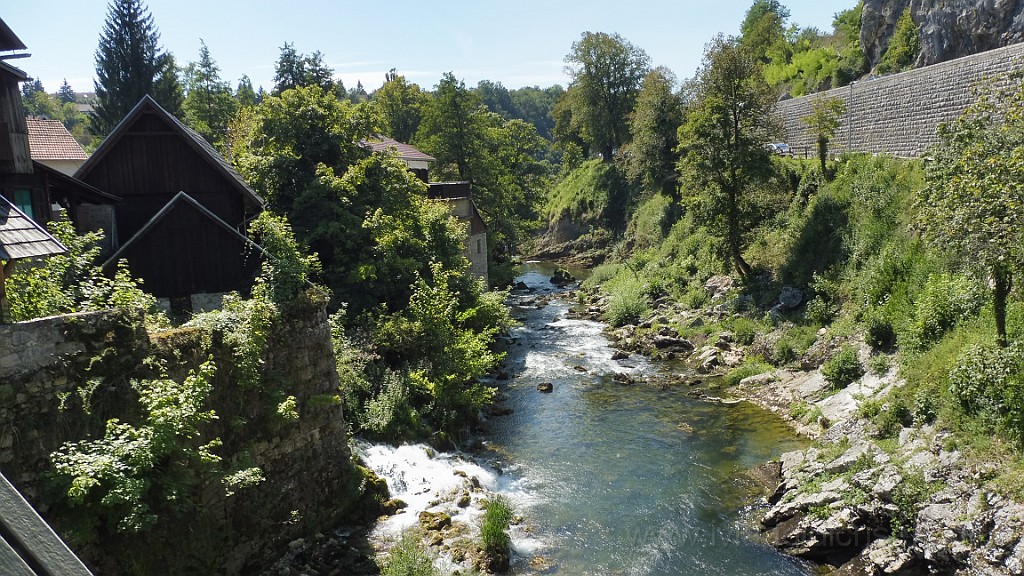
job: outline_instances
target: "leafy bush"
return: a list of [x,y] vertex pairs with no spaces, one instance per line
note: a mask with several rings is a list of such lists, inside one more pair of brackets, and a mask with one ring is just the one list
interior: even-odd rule
[[638,323],[642,317],[650,312],[651,306],[647,286],[636,280],[616,284],[610,293],[607,314],[608,321],[614,326],[620,326]]
[[1024,346],[1018,343],[1004,349],[991,344],[976,345],[967,349],[958,359],[956,365],[948,374],[950,392],[966,413],[981,416],[997,424],[1014,439],[1024,439]]
[[883,376],[888,373],[891,364],[890,357],[885,354],[873,354],[868,361],[868,367],[871,373],[879,376]]
[[875,313],[868,316],[866,323],[865,340],[871,347],[877,350],[886,350],[890,349],[895,345],[897,338],[896,331],[891,321],[879,313]]
[[[110,419],[103,438],[64,444],[51,455],[55,472],[63,483],[66,500],[71,505],[91,508],[91,515],[120,532],[141,532],[155,524],[159,513],[172,510],[199,494],[191,494],[204,486],[203,474],[212,472],[212,466],[221,460],[211,451],[220,445],[219,438],[199,445],[200,426],[216,418],[214,411],[203,409],[211,392],[215,367],[210,360],[181,382],[166,378],[132,382],[144,410],[144,420],[139,426]],[[92,533],[77,535],[87,541],[102,535]]]
[[855,348],[847,345],[842,347],[838,354],[829,360],[822,366],[821,371],[826,381],[835,389],[844,388],[861,377],[864,371]]
[[911,327],[912,335],[921,345],[937,341],[941,336],[953,328],[958,322],[975,315],[986,301],[987,293],[983,286],[976,280],[963,275],[937,274],[929,276],[916,305],[916,316]]
[[747,346],[753,343],[756,336],[761,331],[762,327],[758,322],[749,318],[741,316],[737,316],[728,323],[734,333],[735,339],[737,343]]

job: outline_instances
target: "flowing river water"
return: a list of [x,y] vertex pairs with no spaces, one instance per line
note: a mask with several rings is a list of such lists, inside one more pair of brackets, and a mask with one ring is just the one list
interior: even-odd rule
[[[512,414],[490,418],[482,455],[473,458],[435,453],[423,446],[362,446],[366,463],[387,479],[393,495],[410,503],[409,511],[392,518],[378,530],[393,533],[417,522],[417,510],[435,506],[448,494],[457,494],[465,477],[476,478],[485,489],[506,494],[525,521],[513,530],[513,574],[616,575],[750,575],[811,574],[811,568],[779,553],[759,541],[754,525],[752,485],[742,472],[803,444],[780,418],[747,403],[731,405],[711,404],[687,397],[685,388],[646,385],[671,366],[634,357],[616,362],[600,323],[566,318],[570,303],[560,299],[538,304],[537,295],[556,291],[549,281],[550,269],[536,265],[527,267],[520,279],[536,290],[533,295],[514,297],[513,305],[522,325],[514,329],[506,360],[510,379],[496,383]],[[460,510],[469,524],[480,512],[473,505]],[[627,374],[638,383],[623,386],[614,375]],[[538,392],[539,383],[552,383],[552,393]]]

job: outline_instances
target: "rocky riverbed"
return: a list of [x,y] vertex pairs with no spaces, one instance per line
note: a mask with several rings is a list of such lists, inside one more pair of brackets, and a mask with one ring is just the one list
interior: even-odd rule
[[[992,574],[997,575],[1024,575],[1024,505],[998,495],[988,485],[998,470],[998,462],[977,463],[953,449],[949,434],[929,426],[908,427],[884,434],[865,416],[865,403],[885,410],[885,396],[892,387],[902,385],[895,368],[865,375],[842,390],[834,390],[819,369],[842,346],[854,346],[865,364],[870,350],[858,337],[834,337],[823,328],[812,346],[782,369],[774,369],[742,379],[736,386],[708,385],[753,356],[769,357],[779,329],[739,343],[736,333],[725,330],[701,330],[752,308],[751,302],[735,294],[728,279],[720,276],[706,285],[712,303],[702,310],[689,310],[665,300],[656,302],[654,312],[636,324],[608,330],[609,335],[623,352],[677,360],[681,363],[673,384],[694,385],[693,395],[712,401],[749,400],[781,415],[802,434],[817,440],[814,447],[785,454],[780,460],[757,468],[754,475],[768,488],[767,509],[761,520],[761,530],[770,544],[791,555],[815,562],[834,575]],[[765,315],[776,327],[785,327],[785,314],[802,305],[800,292],[787,289]],[[579,293],[577,316],[599,319],[607,307],[607,301],[596,293]]]

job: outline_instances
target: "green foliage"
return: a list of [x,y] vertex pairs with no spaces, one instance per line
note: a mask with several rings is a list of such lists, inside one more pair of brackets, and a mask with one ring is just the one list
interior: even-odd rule
[[675,91],[676,78],[670,70],[660,67],[648,73],[638,94],[635,108],[629,117],[631,140],[624,146],[619,158],[624,164],[624,173],[631,181],[642,183],[646,190],[652,192],[663,192],[672,196],[676,191],[675,173],[676,149],[678,145],[678,127],[683,123],[683,97]]
[[[138,426],[114,420],[109,421],[103,438],[65,444],[51,455],[55,472],[63,484],[68,505],[85,507],[104,525],[121,532],[138,532],[151,527],[162,513],[176,513],[186,509],[190,500],[202,486],[204,477],[220,459],[211,451],[221,444],[217,438],[201,444],[200,427],[216,417],[212,410],[204,409],[211,391],[215,366],[209,361],[182,382],[166,379],[132,381],[144,411],[144,418]],[[85,539],[95,538],[101,534],[84,534]]]
[[991,278],[997,340],[1003,346],[1007,345],[1006,322],[1006,304],[1015,273],[1024,265],[1024,234],[1018,224],[1024,217],[1024,204],[1019,198],[1024,168],[1024,87],[1018,76],[1002,78],[1010,87],[998,90],[990,86],[981,93],[978,99],[956,120],[939,128],[941,144],[932,151],[935,160],[928,165],[927,179],[928,185],[921,195],[919,220],[931,244],[960,258],[971,269]]
[[141,280],[132,279],[125,261],[118,262],[113,279],[106,277],[95,263],[100,252],[101,232],[94,232],[79,236],[68,220],[55,220],[48,224],[49,231],[68,248],[68,252],[35,261],[30,264],[22,263],[6,281],[11,317],[16,322],[47,316],[74,312],[118,308],[147,312],[147,321],[154,326],[166,324],[166,319],[155,310],[156,299],[140,289]]
[[152,16],[141,0],[115,0],[110,3],[95,55],[96,75],[95,90],[97,100],[92,118],[92,128],[100,135],[107,135],[145,95],[150,95],[171,114],[178,115],[181,107],[181,91],[173,58],[169,53],[160,51],[158,31]]
[[[432,276],[417,279],[408,307],[398,313],[377,317],[373,335],[375,347],[390,366],[411,366],[408,376],[411,396],[423,398],[423,414],[437,430],[452,431],[472,420],[480,410],[492,400],[494,390],[477,383],[476,379],[492,370],[503,356],[489,349],[494,337],[511,326],[512,321],[503,303],[503,293],[482,294],[482,287],[477,283],[463,284],[464,276],[435,264],[431,266]],[[395,407],[391,412],[399,416],[408,415],[402,389],[385,389],[385,396],[378,398]],[[399,422],[410,420],[409,416],[397,418]]]
[[261,273],[253,288],[253,296],[284,310],[307,293],[312,277],[320,272],[320,263],[315,255],[307,255],[300,249],[287,219],[276,215],[268,211],[264,211],[250,224],[249,233],[258,239],[265,252]]
[[384,85],[374,93],[371,101],[375,115],[379,120],[382,130],[382,134],[400,142],[411,142],[418,129],[422,116],[422,110],[426,97],[418,85],[408,82],[404,76],[397,74],[393,68],[387,75]]
[[628,116],[634,109],[643,81],[649,70],[650,58],[644,51],[617,34],[584,32],[579,40],[573,43],[571,51],[565,58],[566,69],[571,79],[569,90],[562,96],[571,111],[572,121],[578,133],[590,146],[592,150],[600,152],[604,162],[611,162],[614,151],[629,141]]
[[892,534],[902,538],[913,534],[916,524],[919,504],[925,501],[936,489],[926,482],[922,473],[905,473],[903,481],[898,484],[892,494],[892,501],[897,506],[897,511],[890,520],[890,530]]
[[1014,439],[1024,439],[1024,348],[1019,344],[1004,348],[987,344],[971,346],[957,359],[955,367],[947,374],[951,393],[966,413],[989,419],[1000,426]]
[[929,276],[917,301],[915,318],[910,328],[910,334],[914,342],[925,344],[934,342],[955,326],[957,322],[974,316],[985,302],[986,296],[983,286],[976,280],[962,275],[941,274]]
[[920,41],[917,26],[912,19],[910,7],[907,7],[898,20],[894,31],[887,48],[876,68],[879,74],[893,73],[903,71],[912,67],[920,52]]
[[[767,64],[765,76],[772,85],[783,87],[794,97],[847,85],[868,71],[868,62],[860,43],[861,15],[864,2],[859,2],[855,7],[835,13],[832,33],[825,33],[814,28],[799,28],[794,25],[785,30],[785,37],[780,39],[777,26],[771,36],[773,41],[761,43],[764,47],[757,51]],[[766,24],[771,23],[771,19],[765,19]]]
[[485,505],[481,528],[481,537],[484,549],[488,554],[509,555],[511,541],[508,533],[509,525],[513,517],[513,509],[510,501],[504,496],[499,494],[492,497]]
[[891,358],[885,354],[873,354],[868,361],[868,368],[871,373],[878,376],[883,376],[887,374],[891,366]]
[[838,353],[823,364],[821,371],[826,381],[835,389],[844,388],[864,375],[864,370],[859,360],[856,348],[849,346],[843,346]]
[[220,69],[212,58],[204,41],[200,40],[199,60],[188,64],[184,70],[185,96],[182,106],[185,121],[212,144],[220,148],[227,137],[229,123],[237,111],[238,103],[232,94],[229,83],[220,78]]
[[622,231],[626,224],[626,202],[635,195],[632,188],[614,164],[592,160],[587,162],[559,182],[550,192],[544,211],[550,226],[564,219],[582,227],[590,227],[603,226],[613,231]]
[[749,212],[744,207],[754,186],[768,179],[772,171],[772,163],[766,145],[778,131],[773,114],[777,96],[764,80],[762,65],[748,48],[734,44],[720,35],[707,46],[702,67],[697,74],[695,99],[679,132],[683,184],[700,195],[690,202],[700,207],[726,241],[729,257],[740,277],[747,277],[752,269],[741,254],[747,245],[746,232],[750,229]]
[[742,380],[747,377],[766,373],[771,371],[772,367],[766,363],[760,358],[746,358],[743,364],[729,371],[724,378],[724,382],[730,386],[735,386]]
[[614,326],[621,326],[629,324],[636,324],[651,311],[651,302],[644,284],[638,280],[630,281],[626,279],[606,288],[610,298],[606,314],[607,320]]
[[413,529],[403,533],[400,539],[390,550],[380,566],[382,576],[437,576],[438,573],[433,564],[434,558],[430,551],[424,546],[419,535]]

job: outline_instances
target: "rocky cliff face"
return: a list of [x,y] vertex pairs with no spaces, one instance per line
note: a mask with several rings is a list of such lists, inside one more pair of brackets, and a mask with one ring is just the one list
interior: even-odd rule
[[872,67],[876,66],[887,48],[897,21],[906,8],[910,8],[912,19],[918,27],[921,49],[916,66],[925,66],[1024,41],[1024,0],[865,0],[862,16],[861,43]]

